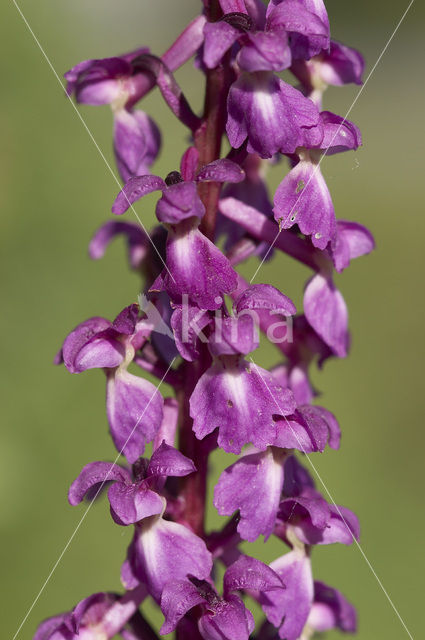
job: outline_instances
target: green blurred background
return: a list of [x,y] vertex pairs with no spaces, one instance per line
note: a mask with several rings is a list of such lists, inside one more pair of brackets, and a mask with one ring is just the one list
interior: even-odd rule
[[[82,515],[84,508],[70,508],[66,499],[68,485],[87,461],[112,458],[114,453],[106,428],[103,375],[95,371],[74,377],[51,362],[64,336],[79,322],[94,314],[111,318],[137,296],[139,281],[127,268],[122,243],[116,241],[102,262],[91,262],[87,255],[87,244],[94,230],[110,216],[110,205],[118,189],[11,0],[3,3],[0,31],[2,94],[0,113],[2,128],[0,151],[2,217],[1,221],[2,339],[0,517],[2,592],[2,637],[11,639]],[[361,519],[361,546],[414,637],[419,637],[422,626],[424,577],[423,548],[423,355],[423,241],[425,230],[423,211],[423,37],[419,29],[425,13],[416,1],[350,115],[363,131],[364,149],[325,160],[323,165],[338,216],[366,223],[377,237],[377,252],[356,261],[338,280],[350,310],[353,345],[348,360],[330,362],[314,380],[323,393],[322,403],[337,414],[344,432],[341,451],[314,455],[314,462],[337,502],[351,507]],[[200,7],[198,0],[42,1],[21,0],[19,5],[59,75],[82,59],[114,55],[146,44],[160,54]],[[92,508],[18,636],[29,640],[39,620],[68,608],[93,591],[119,589],[119,570],[131,532],[112,523],[105,502]],[[329,546],[314,550],[314,576],[340,588],[358,606],[360,640],[397,640],[408,637],[357,547]],[[333,36],[364,51],[370,71],[408,3],[328,0]],[[154,171],[161,176],[176,168],[186,134],[154,93],[140,106],[155,116],[164,131],[165,147]],[[272,281],[300,305],[307,271],[278,254],[273,262],[263,268],[257,281]],[[80,108],[98,144],[112,162],[110,108]],[[351,86],[326,92],[325,107],[345,116],[359,88]],[[201,106],[202,78],[188,66],[178,76],[195,107]],[[249,551],[268,561],[285,551],[274,539],[264,547],[260,541]],[[145,199],[136,208],[147,225],[153,223],[153,199]],[[266,348],[255,359],[269,365],[277,359],[274,352]],[[225,456],[214,459],[215,475],[230,461]],[[280,172],[273,171],[271,181],[276,187]],[[254,273],[254,262],[244,270],[247,275]],[[211,512],[210,522],[217,525],[218,517]]]

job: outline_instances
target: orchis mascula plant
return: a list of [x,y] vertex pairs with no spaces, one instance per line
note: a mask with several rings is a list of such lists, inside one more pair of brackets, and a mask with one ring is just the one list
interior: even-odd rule
[[[107,640],[119,634],[126,640],[151,640],[158,637],[138,608],[149,597],[163,610],[164,622],[158,634],[176,632],[178,639],[236,640],[280,638],[294,640],[333,628],[352,633],[356,627],[356,611],[339,591],[313,579],[310,559],[314,545],[337,543],[350,544],[359,534],[358,518],[346,508],[326,502],[302,462],[306,454],[339,447],[340,431],[334,414],[313,402],[316,395],[309,378],[310,365],[348,354],[347,305],[333,283],[333,271],[342,272],[354,258],[373,250],[372,234],[358,223],[336,219],[331,197],[320,169],[322,157],[359,147],[362,135],[354,124],[322,108],[322,96],[328,85],[360,84],[364,63],[358,51],[330,39],[328,15],[322,0],[270,0],[267,6],[259,0],[204,0],[202,11],[160,58],[143,48],[121,56],[82,62],[67,72],[68,91],[80,104],[111,104],[114,120],[114,152],[124,185],[111,208],[119,216],[146,194],[157,191],[156,215],[160,223],[147,237],[139,226],[127,220],[109,220],[95,234],[90,244],[90,257],[98,259],[118,234],[128,242],[129,262],[144,277],[143,296],[118,314],[113,322],[98,316],[82,322],[68,335],[56,360],[74,374],[98,367],[106,374],[106,408],[111,436],[122,463],[88,462],[68,490],[71,505],[96,498],[106,486],[112,519],[119,525],[133,527],[134,535],[121,571],[125,594],[99,592],[84,599],[68,613],[48,619],[39,626],[34,640]],[[291,300],[270,284],[247,284],[234,268],[251,256],[267,259],[273,247],[310,267],[313,273],[305,288],[303,313],[297,313]],[[151,118],[134,106],[156,86],[166,103],[191,134],[191,145],[182,155],[180,167],[163,178],[149,173],[160,149],[160,132]],[[220,515],[229,517],[220,531],[204,531],[209,455],[216,447],[240,456],[221,474],[214,491],[214,504]],[[203,115],[195,115],[172,73],[192,57],[207,80]],[[282,541],[282,555],[269,565],[241,553],[239,543],[273,535]],[[260,330],[276,345],[282,361],[269,372],[256,365],[250,354],[258,347]],[[281,161],[282,180],[271,204],[264,178],[265,166]],[[254,633],[254,619],[243,599],[248,595],[261,605],[266,619]],[[143,377],[144,371],[169,384],[176,396],[164,399],[158,387]],[[217,564],[225,565],[223,587],[214,584]],[[279,72],[290,71],[299,83],[296,88],[280,77]],[[225,134],[232,148],[225,158],[219,153]],[[151,459],[142,458],[147,443],[153,443]],[[132,362],[141,369],[141,376],[127,371]]]

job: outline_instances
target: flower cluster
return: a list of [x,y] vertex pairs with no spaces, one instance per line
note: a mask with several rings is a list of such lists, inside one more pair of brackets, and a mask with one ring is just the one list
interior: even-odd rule
[[[315,545],[349,544],[360,535],[357,518],[348,508],[326,502],[306,468],[307,455],[340,446],[340,428],[334,414],[314,401],[317,394],[310,380],[311,367],[348,354],[349,342],[347,307],[332,278],[355,258],[370,252],[375,244],[369,231],[359,223],[338,219],[320,166],[324,157],[359,148],[362,136],[355,124],[321,107],[326,87],[361,82],[364,63],[358,51],[330,39],[329,21],[323,0],[225,0],[204,0],[202,10],[162,56],[155,56],[145,47],[121,56],[81,62],[65,74],[69,92],[80,104],[111,105],[114,121],[113,147],[123,186],[112,205],[113,215],[122,216],[147,194],[157,192],[156,215],[159,224],[147,234],[129,219],[109,219],[93,236],[88,250],[92,259],[100,259],[115,236],[125,236],[130,266],[144,278],[138,302],[129,305],[112,321],[94,316],[70,331],[54,361],[76,374],[101,368],[106,376],[106,411],[111,437],[118,453],[115,462],[88,462],[69,489],[70,505],[94,500],[106,489],[113,521],[135,531],[120,573],[125,593],[97,593],[81,601],[71,612],[45,620],[36,631],[35,640],[108,640],[119,634],[126,640],[152,639],[175,630],[179,640],[303,639],[333,628],[352,633],[356,627],[356,611],[339,591],[313,579],[311,557]],[[281,250],[313,271],[305,287],[302,314],[285,294],[270,284],[248,284],[235,268],[253,255],[264,261]],[[150,171],[162,145],[158,125],[136,105],[156,87],[175,116],[187,127],[191,140],[178,169],[161,178]],[[221,530],[205,531],[209,455],[217,448],[239,457],[222,472],[214,490],[213,503],[219,514],[228,518]],[[195,114],[172,73],[192,58],[206,81],[204,114]],[[288,550],[269,565],[242,552],[240,543],[274,535]],[[276,346],[277,364],[268,371],[258,366],[251,355],[263,335]],[[157,633],[142,616],[138,606],[148,597],[160,607],[165,620]],[[281,166],[282,179],[271,201],[265,181],[266,168],[271,164]],[[248,597],[260,604],[266,618],[256,629]],[[225,570],[222,589],[217,588],[216,572],[220,563]],[[231,151],[223,158],[220,152],[223,137],[227,136]],[[175,394],[165,399],[159,387],[165,381]],[[289,84],[290,72],[298,85]],[[145,378],[158,378],[157,386]]]

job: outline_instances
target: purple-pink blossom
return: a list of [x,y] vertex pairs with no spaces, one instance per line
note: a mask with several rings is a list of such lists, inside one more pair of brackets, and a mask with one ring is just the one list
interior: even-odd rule
[[[339,152],[357,150],[363,142],[359,128],[352,122],[322,107],[326,87],[362,82],[364,60],[357,50],[331,39],[329,17],[321,0],[204,0],[200,11],[162,55],[141,47],[127,54],[83,61],[66,72],[67,91],[80,105],[111,105],[113,117],[113,149],[122,187],[111,205],[113,216],[95,231],[88,247],[91,259],[101,259],[116,236],[124,237],[130,269],[142,279],[127,306],[111,321],[100,315],[82,321],[66,336],[54,362],[74,375],[100,368],[106,379],[106,415],[113,446],[109,460],[86,463],[69,488],[68,501],[73,507],[85,501],[107,504],[114,523],[133,532],[121,569],[122,593],[99,592],[87,597],[67,612],[41,622],[33,640],[111,640],[118,634],[125,640],[151,640],[175,631],[177,640],[306,639],[331,629],[355,632],[356,610],[341,592],[316,579],[312,559],[324,544],[350,544],[360,536],[359,520],[349,508],[328,500],[318,489],[308,463],[328,446],[336,456],[344,429],[312,382],[314,367],[321,369],[329,357],[346,358],[350,344],[348,310],[342,293],[343,279],[335,279],[354,259],[372,252],[375,240],[368,229],[337,211],[320,165]],[[166,150],[169,134],[138,106],[155,89],[185,130],[180,165],[161,178],[154,167],[162,143]],[[304,282],[299,282],[297,308],[287,294],[289,282],[278,268],[278,286],[267,282],[262,262],[277,260],[283,252],[309,269]],[[205,85],[200,94],[201,114],[193,108],[174,74],[191,57]],[[268,564],[245,553],[244,541],[253,542],[262,537],[266,543],[273,535],[279,542],[280,554]],[[129,211],[154,192],[157,224],[148,231],[129,217]],[[157,631],[148,623],[138,606],[147,599],[164,617]],[[218,448],[228,461],[212,487],[209,455]],[[209,496],[219,515],[226,518],[217,530],[208,530],[205,519]],[[275,348],[273,366],[265,367],[260,348],[266,340]],[[267,168],[273,164],[281,174],[273,194],[267,182]],[[257,628],[246,595],[258,602],[264,614]],[[246,274],[257,260],[252,279]],[[111,304],[118,293],[110,289]]]

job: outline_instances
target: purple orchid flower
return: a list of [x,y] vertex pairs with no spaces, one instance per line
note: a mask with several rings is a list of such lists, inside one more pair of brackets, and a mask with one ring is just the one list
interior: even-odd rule
[[341,43],[331,40],[329,51],[323,51],[317,56],[309,60],[297,60],[293,61],[291,68],[292,73],[299,79],[304,88],[306,95],[310,95],[315,90],[321,93],[325,90],[328,85],[339,86],[350,83],[361,84],[365,66],[364,59],[358,51]]
[[275,194],[274,203],[274,215],[281,228],[288,229],[296,223],[302,233],[311,237],[314,246],[323,249],[327,246],[328,242],[335,239],[336,231],[336,225],[335,214],[330,194],[320,170],[319,162],[322,154],[331,155],[339,152],[358,148],[361,143],[361,136],[357,127],[352,123],[329,112],[321,112],[320,121],[323,128],[323,136],[318,145],[319,152],[301,146],[297,153],[299,161],[280,184]]
[[[280,440],[286,440],[289,448],[268,447],[265,451],[250,453],[243,456],[222,473],[215,488],[214,503],[220,515],[230,515],[239,510],[237,530],[242,539],[253,542],[262,534],[267,541],[278,523],[277,518],[282,519],[287,512],[285,498],[287,498],[284,488],[291,484],[293,475],[291,457],[288,461],[290,438],[293,442],[293,448],[302,450],[306,453],[323,450],[327,440],[335,449],[339,444],[339,428],[335,418],[331,413],[320,407],[305,406],[298,409],[295,415],[287,417],[285,425],[280,425],[282,419],[275,419],[283,432]],[[326,505],[326,521],[319,519],[320,532],[311,531],[311,537],[329,535],[330,531],[322,532],[328,525],[331,515]],[[289,480],[285,476],[287,465],[289,469]],[[350,523],[355,518],[350,512]],[[338,511],[334,519],[338,519]],[[289,509],[291,517],[293,512]],[[253,486],[257,489],[252,491]]]
[[298,405],[306,405],[311,403],[317,393],[311,382],[309,374],[309,367],[317,360],[320,368],[326,360],[333,355],[330,349],[316,333],[303,315],[299,315],[294,318],[292,326],[292,342],[286,341],[282,343],[281,349],[287,359],[285,363],[277,366],[272,370],[274,375],[279,379],[284,386],[288,386],[293,393]]
[[[181,174],[174,172],[169,175],[165,182],[157,176],[144,176],[131,179],[117,197],[111,211],[119,215],[125,212],[131,204],[152,191],[162,191],[162,195],[157,204],[156,210],[157,218],[168,227],[168,235],[166,251],[167,269],[159,276],[151,287],[151,291],[166,290],[174,302],[181,304],[182,295],[187,294],[195,304],[204,309],[217,309],[221,304],[223,294],[232,291],[236,286],[236,275],[229,262],[208,238],[203,235],[197,228],[206,210],[197,193],[196,184],[204,182],[239,182],[244,179],[244,173],[235,163],[225,159],[208,164],[196,172],[198,161],[198,153],[191,147],[182,158],[181,167]],[[192,266],[195,255],[198,262],[198,269],[194,272]]]
[[132,621],[138,619],[144,620],[138,610],[139,605],[147,595],[143,587],[140,587],[132,593],[121,597],[117,594],[104,592],[94,594],[80,601],[71,612],[49,618],[40,624],[34,636],[34,640],[96,640],[100,638],[110,640],[115,637],[117,633],[125,640],[131,639],[129,630],[132,625]]
[[[359,223],[336,219],[331,196],[319,168],[324,157],[360,147],[362,134],[354,124],[321,107],[326,87],[361,82],[365,62],[357,51],[330,39],[329,18],[322,0],[204,0],[201,10],[161,57],[142,47],[122,56],[82,62],[66,73],[68,95],[85,104],[111,106],[114,119],[114,153],[124,185],[111,207],[119,216],[148,193],[159,192],[155,210],[159,224],[147,231],[130,222],[111,220],[98,229],[90,242],[89,256],[100,259],[115,236],[124,236],[130,268],[144,280],[135,295],[140,303],[127,306],[112,322],[102,317],[90,317],[67,336],[55,360],[74,374],[98,367],[106,373],[106,407],[111,437],[125,464],[93,462],[84,467],[68,491],[71,505],[97,498],[106,488],[112,519],[120,526],[132,527],[133,535],[120,573],[125,594],[98,593],[80,602],[71,612],[48,619],[39,626],[34,640],[111,640],[119,634],[124,640],[157,640],[157,634],[138,609],[148,595],[164,614],[163,635],[175,630],[178,639],[248,640],[254,630],[254,618],[237,591],[259,602],[267,619],[254,636],[259,640],[308,640],[316,633],[335,628],[348,633],[356,629],[356,611],[340,592],[313,579],[311,557],[317,546],[358,541],[359,521],[349,509],[326,501],[299,459],[340,445],[341,431],[335,415],[313,402],[317,393],[311,381],[311,368],[333,357],[343,358],[349,350],[348,313],[344,300],[334,283],[334,274],[374,248],[372,233]],[[161,134],[150,116],[135,107],[153,87],[190,135],[190,146],[182,156],[179,169],[162,178],[149,173],[161,145]],[[276,254],[277,249],[313,271],[305,287],[302,314],[297,315],[294,303],[272,284],[251,284],[262,264]],[[206,531],[205,521],[211,451],[217,448],[241,455],[224,469],[214,487],[213,502],[220,515],[229,517],[221,530]],[[194,111],[173,73],[192,57],[206,84],[202,113]],[[269,566],[242,553],[242,544],[273,535],[290,549]],[[272,198],[268,195],[265,168],[278,163],[283,153],[291,165]],[[257,366],[251,356],[263,337],[277,348],[278,360],[270,370]],[[254,255],[262,260],[250,283],[235,269]],[[222,596],[217,592],[214,580],[220,563],[225,569]],[[301,84],[296,89],[275,74],[287,69]],[[158,387],[134,373],[133,366],[160,380]],[[226,132],[230,146],[226,158],[220,153]],[[163,382],[170,387],[165,401],[158,388]],[[141,458],[148,443],[153,448],[150,459]]]
[[204,63],[209,69],[217,66],[226,52],[237,42],[241,46],[236,61],[240,68],[248,72],[263,71],[281,71],[291,66],[291,47],[299,57],[301,43],[297,41],[297,37],[302,39],[304,47],[308,48],[311,57],[320,51],[329,47],[329,24],[324,22],[317,14],[302,3],[295,0],[284,0],[280,3],[270,1],[263,25],[254,31],[256,12],[253,19],[245,7],[240,6],[241,12],[226,12],[220,21],[206,24],[204,28],[205,40],[203,54]]
[[278,525],[276,533],[281,537],[283,535],[288,536],[289,529],[296,535],[297,539],[307,545],[340,543],[350,545],[354,539],[359,539],[359,526],[357,518],[350,510],[341,506],[329,505],[316,490],[306,489],[299,495],[294,497],[285,498],[280,504],[277,518],[286,524],[282,527]]
[[201,606],[201,612],[198,621],[199,632],[204,640],[247,640],[254,628],[254,619],[251,613],[244,605],[242,601],[233,591],[250,589],[261,592],[280,591],[285,588],[278,576],[266,565],[256,559],[245,556],[241,557],[226,570],[223,580],[223,597],[220,597],[208,581],[191,576],[184,580],[169,582],[164,589],[161,598],[161,608],[165,617],[165,621],[161,629],[161,634],[167,634],[174,630],[183,616],[195,606]]
[[237,149],[247,140],[247,152],[252,153],[257,153],[263,158],[270,158],[277,153],[294,153],[297,147],[301,145],[305,137],[305,132],[319,126],[319,113],[317,108],[311,100],[303,96],[301,92],[286,83],[271,72],[263,71],[252,73],[242,73],[229,91],[228,104],[228,117],[226,129],[230,144]]
[[69,491],[68,498],[71,505],[78,505],[86,495],[96,495],[102,485],[112,483],[108,490],[108,497],[110,504],[112,518],[118,525],[128,525],[133,524],[153,515],[163,514],[166,504],[164,498],[158,493],[161,489],[165,478],[171,476],[180,477],[193,473],[196,469],[193,462],[173,447],[168,445],[163,441],[159,447],[155,450],[149,462],[141,458],[133,464],[133,478],[128,470],[117,465],[104,462],[93,462],[85,466],[71,486]]
[[[271,445],[283,448],[296,448],[307,453],[314,451],[323,451],[330,437],[334,447],[337,440],[334,424],[327,414],[318,407],[302,406],[297,408],[292,393],[280,384],[280,380],[242,357],[258,346],[255,330],[255,319],[265,312],[287,316],[295,313],[295,308],[291,301],[270,285],[252,285],[241,294],[234,304],[234,310],[239,316],[223,318],[209,333],[208,342],[209,349],[214,359],[212,365],[198,382],[190,399],[190,412],[194,422],[193,429],[197,437],[201,439],[218,428],[218,443],[225,451],[239,453],[242,447],[250,441],[261,450]],[[193,361],[199,354],[199,347],[192,343],[193,351],[188,352],[179,335],[177,341],[181,354]],[[202,328],[213,321],[202,314]],[[255,405],[258,410],[255,414],[249,409]],[[199,310],[195,320],[201,315]],[[236,422],[238,429],[233,428]]]
[[354,513],[345,507],[327,503],[320,493],[315,489],[314,482],[305,468],[301,466],[294,456],[286,458],[285,467],[285,477],[282,492],[282,499],[279,505],[277,515],[274,532],[278,537],[291,542],[295,539],[305,545],[328,544],[339,543],[348,545],[359,538],[360,532],[358,520]]
[[145,73],[137,72],[132,63],[139,56],[150,52],[148,48],[140,48],[132,52],[118,57],[96,60],[88,60],[78,64],[65,74],[68,95],[74,94],[77,102],[92,105],[111,104],[114,116],[114,150],[118,168],[123,181],[134,175],[145,175],[156,158],[160,147],[160,132],[153,120],[142,111],[136,111],[132,108],[152,87],[152,79]]
[[[220,515],[231,515],[238,509],[241,516],[236,529],[241,537],[249,541],[255,541],[260,534],[264,534],[265,541],[270,536],[274,529],[281,496],[284,478],[284,461],[287,454],[285,450],[269,447],[263,452],[246,455],[241,458],[222,473],[215,488],[214,497],[214,503]],[[256,490],[251,489],[255,486]]]
[[107,378],[107,411],[111,434],[118,451],[122,451],[131,464],[143,453],[146,443],[152,441],[161,423],[163,414],[163,398],[152,383],[128,372],[127,367],[133,359],[136,350],[143,345],[153,329],[152,324],[140,318],[138,306],[133,304],[122,311],[112,323],[105,319],[97,317],[89,319],[76,327],[66,338],[56,360],[57,365],[62,361],[71,373],[77,373],[94,368],[103,368]]
[[332,277],[327,274],[318,273],[312,278],[307,283],[304,294],[304,312],[307,320],[311,326],[333,353],[339,357],[346,357],[349,345],[348,322],[348,314],[345,302],[341,294],[336,288],[333,282]]
[[134,589],[140,584],[145,585],[150,595],[158,602],[165,586],[171,581],[184,579],[189,573],[200,580],[208,580],[212,567],[212,557],[203,540],[182,524],[166,520],[160,515],[153,515],[137,523],[133,539],[128,549],[127,557],[122,569],[121,578],[124,586],[128,589]]
[[[348,633],[355,633],[357,625],[356,612],[354,608],[341,592],[318,581],[314,581],[314,590],[313,601],[301,637],[304,640],[310,640],[310,638],[316,637],[316,633],[320,633],[335,629]],[[281,636],[275,626],[266,621],[261,628],[256,636],[257,640],[278,640]]]
[[[309,59],[316,55],[323,50],[329,49],[329,37],[330,31],[328,15],[323,0],[270,0],[268,7],[266,16],[270,17],[279,9],[289,23],[287,29],[290,33],[291,49],[293,59]],[[300,18],[303,22],[303,28],[299,29],[298,25]]]
[[[296,312],[292,302],[275,288],[269,285],[254,285],[242,293],[235,303],[234,310],[239,316],[224,318],[211,334],[208,342],[210,351],[214,358],[212,366],[205,372],[196,385],[190,399],[190,413],[193,420],[193,431],[200,440],[218,428],[218,443],[225,451],[239,453],[244,445],[250,442],[261,449],[275,443],[277,427],[274,416],[292,414],[295,409],[295,402],[290,391],[281,387],[269,372],[246,361],[242,356],[251,352],[257,345],[252,314],[257,310],[266,309],[282,316],[288,316]],[[257,407],[254,413],[250,407]]]
[[308,640],[317,632],[322,632],[337,628],[342,631],[352,633],[356,631],[356,613],[354,608],[340,592],[320,582],[312,580],[310,559],[299,550],[295,550],[285,555],[270,565],[287,585],[287,589],[281,592],[276,591],[261,595],[262,607],[268,619],[274,627],[278,627],[278,632],[267,637],[285,640],[296,640],[301,637]]
[[263,610],[267,618],[278,630],[279,637],[283,640],[298,640],[307,621],[313,601],[314,589],[310,558],[301,547],[287,553],[277,560],[273,561],[270,566],[277,574],[286,586],[284,590],[261,594],[261,601]]
[[336,227],[336,233],[330,248],[333,263],[337,272],[341,272],[348,267],[352,259],[368,254],[375,248],[375,242],[372,234],[366,227],[358,223],[341,220],[337,220]]
[[338,629],[344,632],[355,633],[357,624],[355,608],[346,599],[341,592],[318,581],[314,581],[314,599],[307,622],[307,633],[324,632],[333,629]]
[[87,60],[79,63],[64,74],[67,84],[67,91],[68,95],[74,94],[77,102],[96,106],[118,102],[130,108],[143,96],[150,82],[146,75],[141,73],[135,73],[132,63],[139,55],[150,52],[148,48],[142,47],[121,56],[109,58]]

